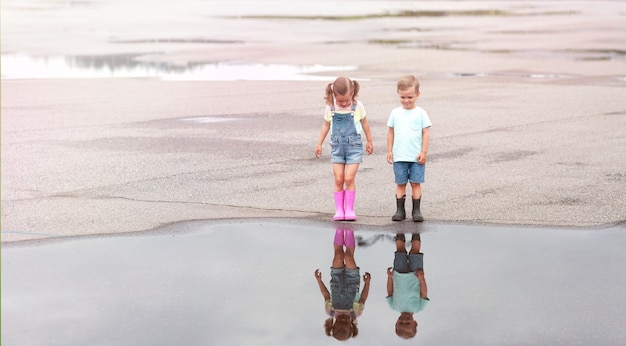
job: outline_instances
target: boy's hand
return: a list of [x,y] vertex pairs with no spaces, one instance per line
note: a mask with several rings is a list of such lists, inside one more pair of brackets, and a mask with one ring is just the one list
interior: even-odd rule
[[392,267],[388,267],[387,269],[387,273],[388,277],[392,277],[393,275],[393,269]]
[[365,284],[369,284],[370,280],[371,280],[371,276],[369,272],[367,272],[363,275],[363,279]]
[[366,147],[366,152],[369,156],[370,155],[373,153],[374,147],[373,149],[373,144],[371,142],[367,142]]
[[418,278],[419,279],[423,279],[424,277],[424,272],[422,268],[418,269],[417,268],[416,275]]
[[417,159],[417,163],[421,165],[425,164],[426,163],[427,155],[425,152],[421,152],[418,156]]
[[393,155],[390,151],[387,155],[387,158],[386,159],[388,164],[393,164]]
[[319,269],[316,269],[314,273],[314,275],[316,279],[318,282],[322,280],[322,274]]

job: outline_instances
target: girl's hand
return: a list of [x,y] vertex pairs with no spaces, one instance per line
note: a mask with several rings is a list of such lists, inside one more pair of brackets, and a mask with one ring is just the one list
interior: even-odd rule
[[373,145],[371,142],[367,142],[366,147],[366,152],[369,156],[370,155],[372,154],[374,150]]
[[314,273],[314,275],[317,281],[321,281],[322,279],[322,274],[319,269],[316,269]]
[[369,284],[370,280],[371,280],[371,276],[369,272],[366,272],[363,277],[364,283]]
[[387,163],[389,164],[393,164],[393,155],[390,151],[387,155]]
[[315,150],[314,154],[316,158],[320,158],[322,154],[322,150],[321,146],[318,145]]

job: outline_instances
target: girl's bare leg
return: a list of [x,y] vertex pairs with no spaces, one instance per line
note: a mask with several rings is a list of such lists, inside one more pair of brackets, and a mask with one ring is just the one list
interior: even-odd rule
[[345,172],[344,179],[345,189],[348,190],[354,190],[356,189],[355,178],[358,171],[359,164],[347,164],[349,165],[345,165]]
[[344,190],[345,174],[345,169],[346,165],[344,164],[334,163],[333,162],[332,167],[334,178],[334,190],[335,192]]
[[332,263],[332,268],[343,268],[345,265],[345,258],[343,245],[334,245],[334,255]]
[[352,247],[350,248],[346,248],[345,253],[345,263],[346,267],[352,269],[356,269],[357,267],[354,255],[355,249],[356,248]]

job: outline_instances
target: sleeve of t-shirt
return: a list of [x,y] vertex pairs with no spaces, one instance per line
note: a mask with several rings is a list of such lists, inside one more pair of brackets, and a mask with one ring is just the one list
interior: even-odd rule
[[328,122],[331,122],[332,120],[332,115],[331,108],[327,105],[325,108],[324,116],[324,120]]

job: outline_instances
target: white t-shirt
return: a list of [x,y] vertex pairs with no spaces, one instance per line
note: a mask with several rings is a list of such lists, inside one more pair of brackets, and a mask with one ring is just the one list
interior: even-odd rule
[[[361,120],[366,117],[366,111],[363,104],[357,100],[357,102],[354,113],[354,119],[356,130],[358,134],[362,134],[362,129]],[[331,107],[327,105],[325,110],[324,119],[331,123],[331,132],[332,130],[332,116],[333,112],[331,111]],[[351,113],[352,111],[352,104],[346,108],[340,108],[335,103],[335,112],[340,114]]]
[[393,128],[394,134],[394,139],[392,151],[394,162],[417,162],[417,158],[422,149],[422,129],[432,126],[432,124],[425,110],[417,106],[411,110],[407,110],[401,107],[398,107],[392,110],[386,126]]

